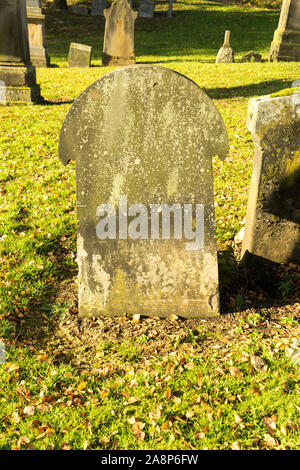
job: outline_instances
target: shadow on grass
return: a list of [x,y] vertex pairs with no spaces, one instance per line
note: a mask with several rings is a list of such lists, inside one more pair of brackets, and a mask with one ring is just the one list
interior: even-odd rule
[[226,88],[203,88],[210,98],[215,99],[228,99],[236,97],[252,97],[256,96],[265,95],[276,92],[281,89],[287,88],[291,85],[291,81],[282,79],[283,80],[276,80],[260,82],[256,84],[253,84],[241,86]]

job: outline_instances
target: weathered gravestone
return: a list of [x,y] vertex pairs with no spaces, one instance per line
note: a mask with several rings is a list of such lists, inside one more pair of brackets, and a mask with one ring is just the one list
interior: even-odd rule
[[279,22],[277,30],[275,30],[269,58],[270,61],[300,61],[300,0],[283,0]]
[[120,65],[135,64],[134,44],[134,24],[138,13],[132,9],[127,0],[114,0],[110,8],[104,10],[104,15],[106,19],[102,59],[102,63],[104,66],[111,65]]
[[106,9],[107,3],[107,1],[105,0],[94,0],[92,1],[91,12],[91,16],[104,16],[104,9]]
[[73,68],[88,68],[90,67],[91,59],[91,50],[92,50],[91,46],[88,46],[76,43],[71,43],[70,46],[68,58],[68,67]]
[[26,16],[26,0],[0,0],[0,89],[1,103],[5,104],[13,102],[24,102],[29,103],[41,100],[40,92],[40,88],[36,83],[36,73],[35,68],[30,62],[28,35]]
[[232,49],[230,46],[230,32],[228,29],[225,33],[223,46],[219,49],[216,59],[216,63],[230,63],[234,62],[234,54]]
[[250,100],[248,112],[248,127],[251,131],[255,146],[255,150],[250,188],[242,253],[245,260],[253,257],[248,253],[276,262],[281,262],[300,259],[300,117],[300,90],[287,90],[291,94],[280,93]]
[[156,0],[141,0],[140,3],[138,14],[139,17],[146,18],[153,18]]
[[242,62],[260,62],[262,61],[262,57],[261,54],[257,53],[253,52],[255,51],[251,51],[242,56]]
[[37,67],[46,67],[50,66],[50,58],[47,49],[45,45],[45,16],[42,12],[41,7],[41,0],[26,0],[27,12],[28,33],[29,37],[30,58],[33,65]]
[[63,124],[60,136],[60,158],[64,164],[76,159],[78,238],[79,289],[79,311],[82,316],[117,315],[128,313],[138,313],[146,315],[168,316],[174,313],[185,317],[214,316],[219,313],[218,273],[215,235],[212,157],[218,155],[224,160],[228,150],[227,134],[222,118],[212,101],[194,82],[175,72],[158,66],[137,65],[123,68],[105,75],[84,91],[72,106]]

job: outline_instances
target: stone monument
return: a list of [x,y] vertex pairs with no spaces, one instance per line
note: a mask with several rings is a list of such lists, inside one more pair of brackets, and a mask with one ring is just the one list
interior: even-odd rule
[[274,33],[273,41],[271,45],[269,60],[272,61],[300,61],[300,0],[283,0],[279,22],[277,30]]
[[104,16],[104,9],[106,9],[107,1],[105,0],[94,0],[92,1],[91,12],[91,16]]
[[139,17],[144,18],[153,18],[156,0],[141,0],[140,3],[138,14]]
[[228,29],[225,33],[224,41],[223,45],[219,50],[216,59],[216,63],[230,63],[234,62],[234,54],[232,49],[230,46],[230,32]]
[[92,47],[76,43],[71,43],[70,46],[68,58],[68,67],[73,68],[88,68],[90,67],[91,59],[91,55]]
[[110,8],[104,10],[104,15],[106,20],[105,27],[104,41],[102,59],[102,66],[113,65],[120,65],[135,64],[134,44],[134,24],[138,13],[132,9],[127,0],[114,0]]
[[300,119],[300,89],[295,88],[263,97],[251,99],[249,104],[247,125],[252,134],[255,149],[246,220],[245,231],[242,249],[242,254],[245,259],[250,258],[249,253],[276,262],[284,262],[290,260],[300,260]]
[[45,16],[42,12],[41,7],[41,0],[26,0],[27,10],[28,35],[29,37],[30,58],[32,64],[37,67],[50,67],[50,58],[48,54],[48,51],[45,45]]
[[39,102],[41,99],[40,92],[40,88],[36,83],[36,76],[35,67],[31,64],[30,59],[28,36],[28,31],[26,17],[26,0],[0,0],[0,87],[1,103],[6,104],[16,102],[22,102],[26,103]]
[[224,159],[228,151],[227,131],[219,112],[209,97],[192,81],[180,74],[164,67],[145,65],[134,65],[118,69],[105,75],[85,90],[73,104],[63,124],[60,136],[59,155],[64,164],[76,160],[79,282],[79,312],[81,316],[139,314],[165,317],[174,314],[186,317],[217,316],[219,311],[218,271],[215,233],[212,158],[217,155]]

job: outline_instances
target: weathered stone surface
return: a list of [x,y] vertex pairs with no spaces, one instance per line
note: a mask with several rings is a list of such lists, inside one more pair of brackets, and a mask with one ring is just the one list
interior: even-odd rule
[[277,96],[272,95],[250,100],[248,112],[248,127],[251,131],[254,142],[255,149],[246,220],[245,233],[242,251],[243,256],[247,258],[247,252],[275,262],[281,262],[300,259],[300,107],[300,90],[294,90],[289,89],[285,92],[279,92]]
[[26,4],[25,0],[0,0],[0,100],[1,104],[8,104],[12,102],[20,102],[29,103],[41,100],[40,89],[36,82],[35,68],[31,65],[30,60],[28,34],[26,16]]
[[216,63],[230,63],[234,62],[234,53],[231,47],[230,46],[230,31],[226,30],[225,33],[224,41],[223,45],[219,50],[216,59]]
[[105,28],[102,62],[103,66],[112,65],[120,65],[135,64],[134,48],[134,24],[138,13],[132,9],[127,0],[114,0],[110,8],[104,10],[104,15],[106,19]]
[[283,0],[279,22],[277,30],[275,30],[272,44],[271,45],[269,60],[272,61],[300,61],[300,0]]
[[46,67],[50,66],[50,58],[45,43],[45,16],[42,12],[41,7],[41,0],[26,0],[27,10],[28,35],[29,37],[30,58],[32,64],[37,67]]
[[87,16],[89,15],[89,11],[88,7],[84,6],[77,5],[73,5],[72,7],[72,11],[73,13],[78,15]]
[[292,88],[295,88],[300,86],[300,80],[295,80],[292,84]]
[[91,10],[91,16],[104,16],[104,9],[108,8],[107,7],[107,1],[105,0],[93,0]]
[[[227,134],[222,118],[210,98],[193,82],[182,75],[163,67],[142,65],[137,65],[119,69],[105,75],[84,91],[71,107],[61,130],[59,152],[63,164],[76,159],[78,236],[79,292],[79,311],[82,316],[117,315],[128,313],[167,316],[173,313],[187,317],[214,316],[219,313],[218,273],[215,234],[213,180],[212,175],[212,156],[219,155],[223,160],[228,152]],[[161,232],[155,239],[152,227],[135,240],[129,237],[132,221],[132,213],[128,215],[129,228],[123,211],[120,210],[117,225],[120,231],[114,239],[99,240],[95,232],[99,223],[99,205],[109,204],[118,209],[121,196],[127,198],[128,208],[134,204],[144,204],[149,216],[151,204],[179,204],[182,209],[184,204],[204,204],[204,223],[200,227],[204,234],[204,245],[188,246],[186,238],[176,239],[172,231],[170,239],[162,239]]]
[[153,18],[156,0],[141,0],[140,3],[138,14],[139,17],[146,18]]
[[251,51],[242,56],[242,62],[261,62],[262,60],[262,56],[260,54],[253,52],[255,51]]
[[91,59],[91,52],[92,48],[89,46],[84,45],[75,43],[71,43],[68,58],[68,66],[70,67],[77,68],[75,67],[82,68],[88,68],[90,67]]

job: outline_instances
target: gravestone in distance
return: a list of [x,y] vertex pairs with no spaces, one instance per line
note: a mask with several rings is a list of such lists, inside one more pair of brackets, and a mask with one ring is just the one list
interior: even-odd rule
[[41,7],[41,0],[26,0],[27,12],[28,33],[29,39],[30,56],[31,62],[34,66],[39,67],[50,67],[50,58],[47,49],[45,45],[45,16],[42,12]]
[[132,9],[127,0],[114,0],[110,8],[104,10],[104,15],[106,20],[105,27],[104,41],[102,59],[102,66],[115,65],[126,65],[135,63],[134,44],[134,24],[138,13]]
[[234,62],[234,54],[232,49],[230,46],[230,32],[228,29],[225,33],[223,46],[219,49],[216,59],[216,63],[230,63]]
[[36,83],[36,74],[35,67],[30,63],[30,59],[27,24],[26,17],[26,0],[0,0],[0,89],[1,103],[6,104],[16,102],[32,103],[41,101],[40,88]]
[[242,62],[260,62],[262,61],[262,57],[261,54],[257,53],[253,52],[255,51],[251,51],[243,55],[242,60]]
[[253,99],[249,103],[247,125],[252,134],[255,149],[247,212],[242,254],[246,261],[250,253],[275,262],[284,262],[290,260],[300,260],[300,120],[300,89],[288,90],[285,97],[285,92]]
[[269,60],[272,61],[300,61],[300,0],[283,0],[279,22],[277,30],[275,30],[273,39],[271,46]]
[[68,67],[73,68],[88,68],[90,67],[91,59],[91,53],[92,47],[76,43],[71,43],[70,46],[68,58]]
[[92,1],[91,12],[91,16],[104,16],[104,9],[106,9],[107,5],[107,1],[105,0],[94,0]]
[[153,18],[156,0],[141,0],[140,3],[138,14],[139,17],[144,18]]
[[[219,155],[223,160],[228,152],[227,132],[219,112],[208,96],[191,80],[169,69],[157,66],[137,65],[119,69],[105,75],[85,90],[73,104],[63,124],[60,136],[59,155],[64,164],[76,160],[79,282],[79,312],[81,316],[139,314],[165,317],[174,314],[186,317],[214,316],[219,314],[218,268],[215,235],[212,157]],[[108,239],[101,233],[103,203],[112,217],[112,231]],[[187,220],[199,235],[199,239],[186,230]],[[170,220],[174,227],[174,232],[165,228]],[[143,220],[138,223],[133,216],[138,212]],[[198,216],[204,212],[204,220],[198,225]],[[184,213],[184,235],[180,239]]]
[[178,0],[169,0],[169,3],[167,16],[168,18],[172,18],[173,16],[173,3],[174,3]]

